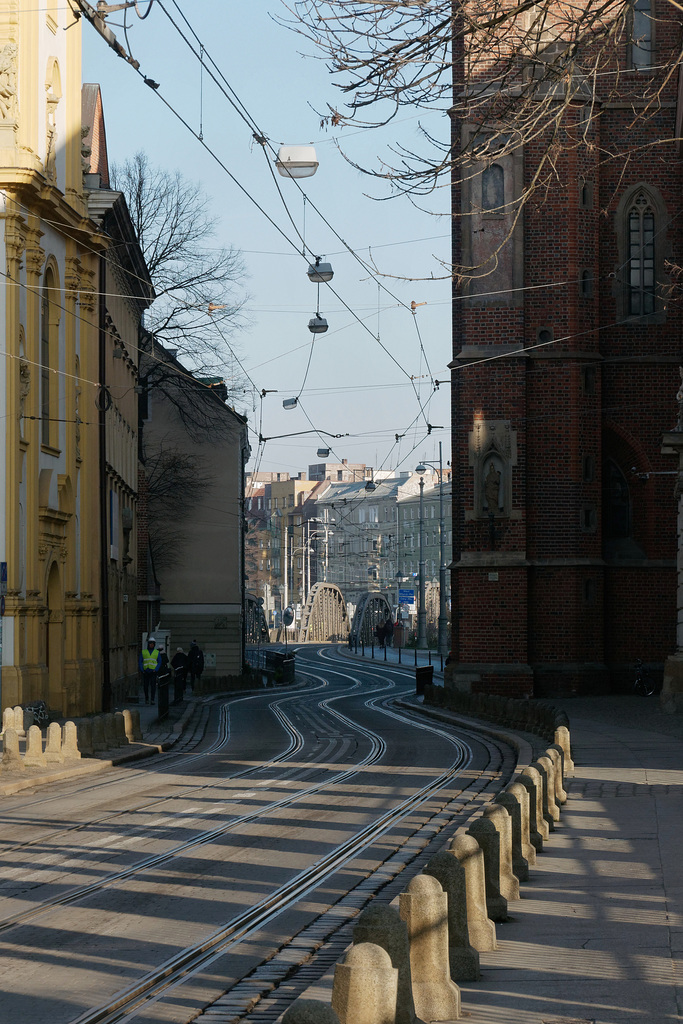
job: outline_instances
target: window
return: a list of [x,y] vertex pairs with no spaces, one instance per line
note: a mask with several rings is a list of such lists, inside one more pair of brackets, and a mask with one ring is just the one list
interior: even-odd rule
[[630,49],[630,66],[637,69],[643,69],[649,67],[652,62],[653,38],[653,24],[651,0],[634,0],[631,16]]
[[41,301],[40,369],[41,409],[41,443],[49,446],[56,438],[56,431],[53,425],[56,421],[56,414],[52,412],[56,407],[55,383],[57,378],[53,372],[57,365],[56,340],[56,333],[58,329],[57,308],[58,298],[55,294],[56,284],[53,270],[49,266],[45,273]]
[[109,504],[110,551],[110,559],[114,560],[118,560],[119,554],[119,529],[118,525],[119,521],[119,498],[117,493],[111,488],[109,494],[110,499]]
[[589,299],[593,297],[593,273],[591,269],[586,269],[581,272],[579,285],[580,297],[583,298]]
[[655,257],[654,246],[655,224],[654,211],[652,205],[644,192],[639,192],[628,212],[628,252],[629,266],[628,289],[628,313],[633,316],[643,316],[655,312]]
[[482,176],[482,209],[486,211],[503,213],[504,199],[504,171],[502,166],[498,164],[492,164],[483,171]]
[[582,473],[583,481],[589,483],[594,481],[595,477],[595,461],[593,455],[584,455],[582,461]]

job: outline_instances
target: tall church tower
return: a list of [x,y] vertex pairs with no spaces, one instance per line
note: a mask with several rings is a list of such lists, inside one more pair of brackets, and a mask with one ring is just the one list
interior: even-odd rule
[[[654,110],[646,97],[654,95],[657,66],[675,58],[679,15],[638,36],[640,47],[623,38],[609,73],[622,72],[618,94],[587,86],[570,104],[559,85],[555,100],[564,106],[559,135],[542,134],[522,147],[509,146],[504,124],[494,127],[465,174],[459,173],[453,187],[454,263],[471,271],[455,288],[452,406],[454,480],[453,651],[446,684],[463,689],[524,697],[605,692],[625,685],[636,657],[660,666],[676,641],[676,511],[670,466],[660,453],[660,437],[675,421],[681,347],[681,312],[669,267],[683,258],[680,159],[676,139],[677,75],[662,85]],[[454,144],[458,153],[475,132],[485,141],[488,129],[465,113],[454,116]],[[534,175],[552,143],[553,172],[542,189],[535,186]]]

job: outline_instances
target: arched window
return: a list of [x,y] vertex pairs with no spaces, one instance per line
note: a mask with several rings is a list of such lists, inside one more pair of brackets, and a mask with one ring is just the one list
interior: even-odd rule
[[655,312],[655,216],[653,207],[645,193],[640,191],[636,196],[628,211],[628,313],[633,316],[643,316]]
[[630,66],[634,68],[645,68],[651,65],[652,61],[653,39],[653,21],[651,0],[634,0],[630,21]]
[[483,171],[482,176],[482,209],[485,211],[493,211],[503,213],[504,201],[504,171],[502,166],[498,164],[492,164]]

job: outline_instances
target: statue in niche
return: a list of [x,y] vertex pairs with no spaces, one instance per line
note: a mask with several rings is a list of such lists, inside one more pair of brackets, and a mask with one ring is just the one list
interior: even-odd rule
[[30,365],[26,359],[22,357],[19,362],[19,376],[20,380],[19,397],[19,414],[22,420],[24,416],[24,411],[25,401],[30,391],[31,381]]
[[16,103],[17,81],[16,64],[18,49],[16,43],[7,43],[0,52],[0,120],[12,120],[16,112]]
[[499,494],[500,496],[501,473],[496,467],[492,460],[489,464],[487,473],[484,480],[484,487],[485,503],[488,508],[489,512],[498,511],[500,507]]

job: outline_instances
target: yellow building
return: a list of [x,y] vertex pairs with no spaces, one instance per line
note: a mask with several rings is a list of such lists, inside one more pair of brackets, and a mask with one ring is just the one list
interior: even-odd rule
[[0,293],[2,305],[0,388],[5,403],[0,422],[0,478],[6,486],[0,507],[0,561],[6,564],[2,649],[1,705],[6,706],[42,697],[56,713],[72,716],[101,706],[100,552],[98,418],[103,396],[98,377],[98,251],[107,245],[88,218],[83,186],[81,115],[81,29],[67,5],[16,0],[0,3],[0,253]]

